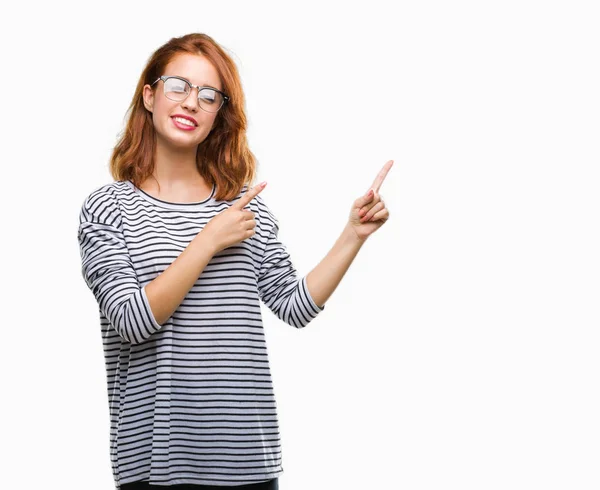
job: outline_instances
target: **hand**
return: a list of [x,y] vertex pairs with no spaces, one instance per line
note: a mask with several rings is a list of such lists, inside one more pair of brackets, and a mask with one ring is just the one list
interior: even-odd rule
[[229,208],[213,217],[205,226],[201,233],[210,233],[210,240],[215,248],[215,254],[230,246],[240,242],[254,235],[255,223],[253,211],[243,209],[249,202],[265,188],[266,182],[262,185],[260,184],[248,190],[233,204]]
[[389,219],[389,212],[384,203],[382,195],[379,194],[379,190],[389,170],[392,166],[394,160],[389,160],[384,166],[375,179],[367,194],[355,200],[350,213],[349,222],[351,228],[356,234],[358,239],[362,241],[366,240],[369,236],[383,225]]

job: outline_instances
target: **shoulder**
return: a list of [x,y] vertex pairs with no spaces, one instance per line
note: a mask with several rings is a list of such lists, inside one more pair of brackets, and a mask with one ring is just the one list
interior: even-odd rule
[[79,220],[81,224],[83,221],[102,223],[113,226],[120,226],[120,214],[119,199],[127,191],[128,187],[127,183],[123,181],[115,181],[95,188],[85,197],[81,206]]

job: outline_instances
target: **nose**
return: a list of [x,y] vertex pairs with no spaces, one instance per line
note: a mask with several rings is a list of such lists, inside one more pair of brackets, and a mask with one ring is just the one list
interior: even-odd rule
[[181,102],[182,107],[189,109],[190,111],[197,112],[199,108],[198,92],[196,88],[192,88],[189,93],[187,97]]

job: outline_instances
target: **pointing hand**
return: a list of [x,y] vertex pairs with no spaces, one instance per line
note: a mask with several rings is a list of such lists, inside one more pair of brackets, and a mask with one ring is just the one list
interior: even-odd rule
[[267,182],[263,182],[264,185],[259,184],[249,189],[234,203],[230,207],[213,217],[204,227],[203,232],[211,235],[211,242],[213,245],[216,253],[224,249],[251,237],[255,234],[255,226],[254,213],[243,208],[257,195],[265,188]]
[[349,223],[359,239],[363,241],[367,239],[370,235],[382,226],[388,219],[390,214],[383,201],[383,196],[379,194],[379,190],[388,172],[392,166],[394,160],[389,160],[383,167],[377,176],[366,194],[355,200],[352,207],[349,219]]

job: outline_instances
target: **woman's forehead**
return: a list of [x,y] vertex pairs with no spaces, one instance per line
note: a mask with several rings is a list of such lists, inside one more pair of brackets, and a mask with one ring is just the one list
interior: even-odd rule
[[187,53],[179,53],[173,57],[166,67],[164,75],[177,76],[185,78],[195,85],[209,85],[221,89],[220,84],[219,75],[216,69],[208,59],[201,55],[195,55]]

